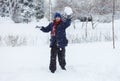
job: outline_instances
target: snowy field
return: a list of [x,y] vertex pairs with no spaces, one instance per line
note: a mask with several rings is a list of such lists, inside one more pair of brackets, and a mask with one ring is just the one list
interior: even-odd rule
[[[0,47],[13,46],[11,47],[28,46],[40,46],[42,44],[48,44],[49,42],[50,34],[46,34],[39,30],[40,29],[35,29],[36,25],[41,26],[47,26],[49,23],[46,18],[42,19],[40,22],[36,23],[37,22],[32,22],[28,24],[24,23],[25,24],[15,24],[8,18],[0,18]],[[70,27],[67,30],[67,37],[69,41],[70,44],[75,43],[84,43],[97,42],[112,41],[112,24],[110,23],[96,23],[95,29],[92,29],[92,27],[91,23],[88,23],[87,32],[87,39],[86,36],[86,23],[82,24],[80,21],[76,20],[74,25],[73,22]],[[120,20],[116,20],[115,23],[115,39],[116,41],[120,41],[120,24]]]
[[[106,41],[104,36],[110,36],[111,32],[111,23],[99,24],[97,28],[94,30],[91,29],[91,25],[89,23],[88,26],[89,30],[88,35],[93,38],[100,35],[100,41],[94,42],[83,43],[81,39],[83,39],[80,37],[84,37],[85,30],[84,28],[80,28],[82,24],[78,21],[76,21],[76,28],[75,30],[72,24],[71,27],[67,29],[68,38],[70,42],[70,43],[66,49],[66,54],[67,64],[66,69],[67,67],[67,71],[62,71],[58,65],[57,72],[56,70],[55,74],[50,73],[49,68],[48,70],[49,62],[50,51],[49,44],[49,34],[42,33],[39,29],[35,29],[36,24],[37,25],[42,25],[46,26],[49,22],[45,19],[41,20],[38,24],[33,22],[28,24],[14,24],[13,22],[6,18],[5,19],[1,18],[0,19],[0,81],[120,81],[120,40],[119,42],[120,32],[119,21],[120,20],[116,21],[115,35],[116,33],[116,49],[112,49],[112,42],[110,42],[110,38],[108,37],[108,41]],[[75,40],[77,36],[81,40]],[[74,41],[73,43],[71,42]]]
[[112,49],[111,44],[111,42],[107,42],[109,43],[102,43],[76,44],[70,44],[67,48],[66,58],[67,60],[67,71],[62,71],[59,66],[58,66],[57,70],[55,74],[50,73],[49,69],[48,71],[49,59],[49,55],[50,57],[49,50],[50,50],[48,46],[49,45],[43,45],[39,47],[16,47],[12,48],[8,47],[1,47],[0,50],[0,81],[120,81],[120,43],[117,43],[117,46],[118,45],[116,49]]

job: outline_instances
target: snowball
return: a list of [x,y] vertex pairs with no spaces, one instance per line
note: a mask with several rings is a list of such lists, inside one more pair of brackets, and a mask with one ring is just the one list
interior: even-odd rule
[[64,11],[67,15],[71,15],[73,12],[71,8],[69,7],[65,7]]

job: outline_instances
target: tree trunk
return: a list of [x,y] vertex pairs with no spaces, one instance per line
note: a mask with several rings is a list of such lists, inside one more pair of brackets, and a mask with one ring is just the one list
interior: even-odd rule
[[112,21],[112,35],[113,45],[113,49],[115,49],[115,38],[114,25],[114,21],[115,9],[115,0],[113,0],[113,8]]
[[49,21],[53,20],[52,19],[52,15],[51,17],[52,10],[51,12],[52,8],[52,4],[51,0],[49,0]]
[[86,26],[85,33],[86,39],[88,36],[88,26],[87,28],[88,24],[88,19],[86,22]]

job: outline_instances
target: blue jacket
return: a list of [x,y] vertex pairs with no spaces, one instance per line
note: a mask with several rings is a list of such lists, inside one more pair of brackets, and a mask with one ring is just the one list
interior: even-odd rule
[[[56,31],[56,36],[51,36],[50,42],[50,46],[51,48],[56,40],[57,47],[60,48],[64,48],[66,45],[67,47],[68,41],[66,37],[66,28],[70,26],[71,22],[71,18],[67,18],[64,22],[63,20],[58,26],[57,24]],[[51,22],[47,27],[43,27],[40,29],[44,32],[50,32],[51,31],[53,26],[53,22]]]

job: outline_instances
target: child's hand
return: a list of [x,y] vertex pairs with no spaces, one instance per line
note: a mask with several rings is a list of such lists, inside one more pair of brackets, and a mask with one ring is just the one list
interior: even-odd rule
[[38,28],[41,29],[43,27],[41,26],[37,26],[34,28]]

